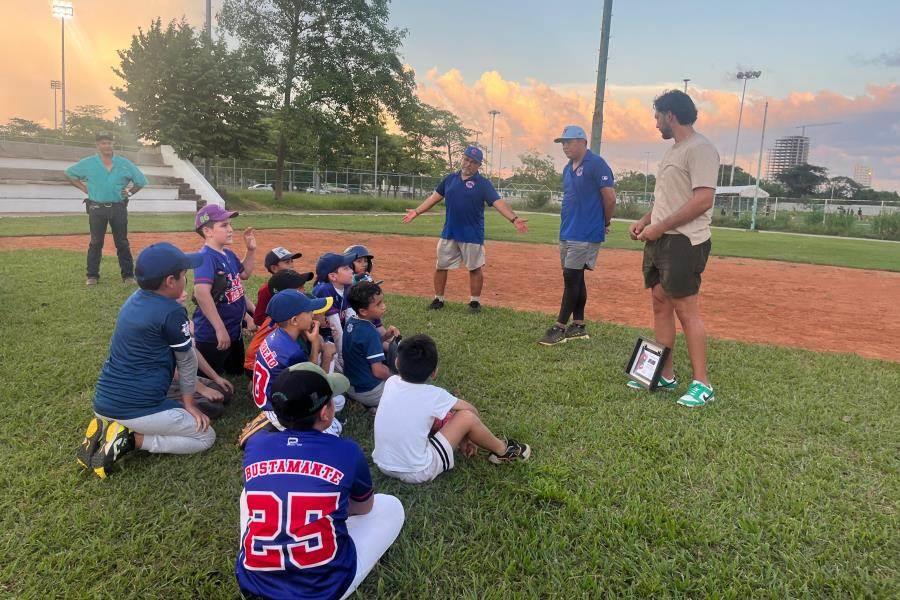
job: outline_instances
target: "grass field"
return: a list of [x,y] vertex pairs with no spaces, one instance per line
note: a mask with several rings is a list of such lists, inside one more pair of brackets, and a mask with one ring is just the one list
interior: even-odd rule
[[[722,256],[743,257],[883,270],[900,271],[900,243],[805,236],[801,235],[756,233],[726,229],[714,229],[712,254]],[[251,213],[240,217],[235,222],[237,227],[326,229],[382,233],[439,236],[443,221],[443,214],[431,214],[420,217],[410,224],[403,224],[399,215],[377,215],[369,214],[308,216],[295,214]],[[88,233],[87,219],[82,215],[44,217],[0,217],[0,236],[41,235]],[[486,231],[488,239],[540,243],[557,243],[560,218],[556,215],[528,214],[530,233],[521,236],[499,215],[490,210],[486,216]],[[191,231],[194,219],[189,215],[168,215],[134,214],[129,217],[130,231]],[[629,239],[627,232],[627,223],[616,221],[605,247],[639,250],[643,245]]]
[[[373,473],[378,490],[400,496],[408,518],[398,541],[361,587],[360,598],[389,598],[812,597],[897,598],[900,549],[897,513],[900,484],[898,454],[900,364],[712,340],[711,372],[720,400],[702,411],[676,407],[673,398],[626,391],[622,367],[637,330],[592,322],[591,341],[546,349],[533,344],[547,317],[492,308],[474,317],[455,304],[439,314],[425,312],[422,299],[391,296],[386,320],[406,333],[427,332],[437,340],[442,357],[438,383],[476,404],[492,429],[533,444],[531,462],[499,469],[482,460],[460,460],[459,467],[430,485],[412,488]],[[216,427],[220,439],[208,453],[191,457],[129,456],[106,482],[79,472],[72,457],[90,413],[91,397],[118,309],[130,290],[116,283],[86,290],[73,276],[83,267],[83,253],[49,251],[0,252],[0,290],[8,308],[0,322],[0,373],[6,417],[0,424],[0,443],[6,452],[0,468],[0,551],[0,595],[12,597],[235,598],[233,567],[237,546],[241,454],[232,442],[252,410],[244,392]],[[351,410],[345,431],[371,452],[371,420]],[[677,369],[686,374],[684,347],[676,356]]]

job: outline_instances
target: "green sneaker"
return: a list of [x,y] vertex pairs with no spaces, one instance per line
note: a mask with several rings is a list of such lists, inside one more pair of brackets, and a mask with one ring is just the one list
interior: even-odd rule
[[716,398],[712,388],[694,379],[689,387],[687,392],[677,401],[677,404],[688,407],[701,407],[705,405]]
[[[669,380],[662,376],[661,376],[656,389],[663,391],[672,392],[676,390],[678,385],[678,382],[676,378]],[[634,380],[629,380],[627,385],[630,389],[641,390],[646,390],[646,388],[638,382]]]

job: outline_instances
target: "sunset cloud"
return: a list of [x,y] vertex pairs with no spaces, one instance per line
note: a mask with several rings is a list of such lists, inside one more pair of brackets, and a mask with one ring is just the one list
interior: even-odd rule
[[[418,94],[423,101],[453,111],[467,127],[481,131],[479,142],[489,147],[491,119],[488,110],[500,110],[495,127],[495,145],[499,160],[499,137],[503,137],[504,173],[516,162],[515,157],[529,149],[552,155],[560,165],[564,160],[558,147],[551,142],[567,124],[576,123],[589,130],[593,111],[593,86],[550,86],[534,79],[523,83],[506,80],[496,71],[486,71],[474,82],[468,84],[456,68],[442,73],[432,69],[419,79]],[[900,166],[892,159],[900,153],[900,86],[892,84],[883,86],[869,85],[863,94],[851,97],[828,91],[792,93],[782,98],[768,98],[767,149],[778,136],[799,134],[798,126],[808,123],[841,122],[838,126],[808,129],[813,147],[811,159],[830,160],[834,164],[827,164],[835,173],[852,171],[853,163],[870,164],[875,170],[876,178],[893,187],[900,185]],[[677,85],[661,83],[657,86],[608,86],[604,112],[604,153],[616,169],[644,169],[644,152],[652,152],[651,165],[665,151],[653,119],[652,100],[655,95]],[[730,162],[741,98],[737,91],[691,88],[689,92],[697,104],[700,114],[696,127],[718,145],[724,162]],[[738,164],[754,170],[766,99],[750,90],[745,101]]]

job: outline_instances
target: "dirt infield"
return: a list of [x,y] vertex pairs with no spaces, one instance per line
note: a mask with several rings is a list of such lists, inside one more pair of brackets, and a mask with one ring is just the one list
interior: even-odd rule
[[[900,273],[734,258],[711,257],[704,276],[702,298],[704,318],[710,337],[801,348],[817,351],[840,352],[900,362]],[[266,251],[279,244],[304,254],[296,268],[312,271],[316,258],[325,251],[340,251],[351,244],[364,244],[376,255],[376,276],[385,279],[388,292],[431,297],[436,238],[428,238],[314,230],[259,230],[256,274],[263,273],[262,260]],[[554,314],[558,309],[562,285],[557,246],[488,241],[483,303]],[[589,297],[586,318],[647,328],[651,323],[649,296],[642,285],[640,252],[602,249],[596,270],[587,274]],[[88,237],[84,235],[0,238],[0,250],[53,248],[86,252]],[[134,253],[155,241],[169,240],[186,250],[197,249],[201,242],[195,233],[138,233],[129,235]],[[467,277],[463,270],[450,273],[447,297],[457,301],[468,301]],[[107,236],[103,254],[116,253],[111,236]],[[235,233],[235,252],[243,254],[242,239]]]

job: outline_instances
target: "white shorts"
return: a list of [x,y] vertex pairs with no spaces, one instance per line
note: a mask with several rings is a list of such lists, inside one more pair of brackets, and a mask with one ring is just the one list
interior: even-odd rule
[[379,468],[384,474],[398,479],[405,483],[418,484],[432,481],[440,474],[453,468],[454,464],[453,448],[442,433],[438,432],[428,437],[428,448],[431,460],[430,464],[423,470],[415,472],[397,472]]
[[437,257],[436,268],[439,270],[445,270],[456,269],[463,263],[467,270],[471,271],[482,267],[485,263],[485,253],[483,244],[460,242],[453,240],[441,238],[438,242],[437,247]]

